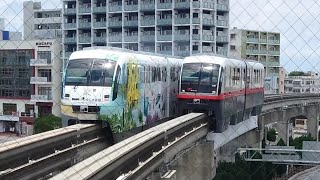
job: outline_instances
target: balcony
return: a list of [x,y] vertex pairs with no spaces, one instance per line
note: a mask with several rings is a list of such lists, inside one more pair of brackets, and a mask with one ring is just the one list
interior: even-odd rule
[[192,18],[192,24],[200,24],[200,18]]
[[198,1],[193,1],[192,4],[193,8],[200,8],[200,2]]
[[109,42],[122,42],[122,35],[109,35],[109,36],[108,39],[109,37]]
[[224,4],[217,4],[217,10],[222,11],[228,11],[228,6]]
[[224,42],[224,43],[228,42],[228,37],[226,36],[217,36],[217,40],[215,41],[220,42]]
[[175,2],[175,8],[182,9],[189,9],[190,7],[190,2],[186,1],[187,2]]
[[51,66],[51,62],[47,62],[49,61],[46,59],[30,59],[30,66]]
[[272,61],[268,62],[267,62],[266,66],[267,64],[267,67],[280,67],[280,62]]
[[91,44],[91,37],[79,37],[79,43],[82,43]]
[[174,36],[174,40],[177,41],[190,41],[190,34],[184,31],[179,32],[179,30]]
[[215,26],[214,25],[214,20],[212,19],[203,18],[202,21],[203,25]]
[[93,22],[93,27],[96,28],[106,27],[107,26],[106,22],[107,23],[106,21],[100,21],[98,22]]
[[49,18],[35,18],[34,20],[34,24],[44,24],[57,23],[61,23],[62,21],[62,17],[51,17]]
[[65,37],[64,39],[64,43],[73,44],[71,43],[76,43],[77,39],[76,41],[76,37]]
[[157,25],[170,25],[171,27],[172,23],[172,18],[164,18],[162,19],[157,19]]
[[186,24],[190,24],[190,18],[175,18],[175,24],[178,25]]
[[160,50],[159,49],[158,53],[168,55],[172,55],[172,51]]
[[106,13],[106,9],[107,11],[106,6],[102,6],[100,7],[93,7],[93,13]]
[[48,81],[48,77],[31,77],[30,80],[30,84],[49,84],[52,82]]
[[17,112],[12,112],[12,114],[10,115],[6,115],[0,112],[0,120],[5,121],[11,121],[18,122],[19,120],[19,116]]
[[203,46],[202,48],[202,52],[205,53],[214,53],[214,47],[212,46]]
[[270,39],[268,41],[269,44],[280,44],[280,40],[276,40]]
[[138,20],[125,20],[124,23],[124,27],[134,27],[138,26]]
[[79,28],[91,28],[91,22],[79,22]]
[[157,9],[172,9],[172,3],[157,3]]
[[202,40],[205,41],[214,41],[214,36],[212,35],[202,35]]
[[34,102],[52,102],[52,100],[51,96],[47,95],[31,95],[31,101]]
[[254,43],[259,43],[259,39],[256,37],[248,37],[247,40],[247,42]]
[[183,51],[179,50],[176,50],[174,53],[175,56],[181,56],[185,57],[186,56],[190,56],[190,50],[181,50]]
[[155,51],[155,46],[146,46],[142,48],[142,51],[147,52],[149,52],[154,53]]
[[91,7],[89,6],[83,6],[79,8],[79,13],[91,13]]
[[267,43],[267,39],[263,38],[261,38],[259,42],[262,43]]
[[192,40],[200,40],[200,34],[192,34]]
[[72,29],[77,27],[76,23],[65,23],[64,25],[65,29]]
[[171,34],[169,35],[162,35],[158,34],[157,39],[159,41],[172,41],[172,35]]
[[247,49],[246,52],[246,54],[259,54],[259,50],[257,49]]
[[117,12],[122,11],[122,5],[112,5],[114,6],[109,6],[109,12]]
[[227,27],[228,25],[228,21],[226,20],[217,20],[217,26]]
[[134,4],[136,5],[124,5],[124,11],[138,11],[138,4]]
[[109,27],[122,27],[122,21],[108,21]]
[[144,42],[155,42],[155,35],[142,35],[141,37],[141,41]]
[[212,2],[203,2],[203,8],[210,9],[214,9],[215,7],[214,8],[215,4]]
[[267,49],[260,49],[260,54],[262,54],[266,55],[267,53]]
[[94,36],[93,38],[93,42],[96,43],[106,43],[106,37],[103,36],[101,37]]
[[76,14],[76,8],[66,8],[65,7],[64,12],[65,15],[72,14]]
[[140,25],[143,26],[154,26],[155,24],[155,20],[153,19],[144,19],[140,21]]
[[138,42],[138,35],[133,35],[131,36],[124,36],[124,42]]
[[270,50],[269,49],[268,54],[272,55],[276,55],[276,56],[280,55],[280,50]]
[[141,4],[140,6],[140,10],[143,11],[151,11],[155,10],[155,4],[154,3],[150,3],[148,4]]

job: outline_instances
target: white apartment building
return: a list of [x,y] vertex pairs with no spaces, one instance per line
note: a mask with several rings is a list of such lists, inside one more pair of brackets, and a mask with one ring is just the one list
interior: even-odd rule
[[281,93],[281,89],[280,70],[281,69],[280,62],[280,33],[275,32],[271,32],[251,30],[232,28],[234,29],[230,29],[230,57],[234,58],[255,60],[261,62],[265,67],[265,83],[267,88],[265,88],[265,94],[276,94]]
[[286,76],[284,82],[284,87],[285,93],[319,93],[320,91],[320,83],[319,74],[314,72],[312,72],[308,71],[304,76]]
[[41,9],[41,2],[28,1],[24,1],[23,4],[23,10],[24,32],[24,39],[26,40],[43,39],[52,39],[61,38],[62,36],[62,28],[61,30],[62,18],[61,9],[56,7],[52,7],[55,9]]
[[124,48],[139,51],[144,51],[179,56],[186,56],[197,53],[215,53],[224,56],[228,56],[229,40],[229,0],[205,0],[201,1],[173,0],[103,0],[63,0],[63,36],[64,52],[65,58],[68,58],[73,51],[80,50],[85,47],[98,46],[108,46]]
[[53,114],[57,116],[61,116],[60,104],[61,88],[61,76],[60,71],[62,63],[61,62],[61,42],[57,40],[35,40],[31,41],[0,41],[0,64],[0,132],[19,132],[21,123],[33,124],[36,117],[42,115]]

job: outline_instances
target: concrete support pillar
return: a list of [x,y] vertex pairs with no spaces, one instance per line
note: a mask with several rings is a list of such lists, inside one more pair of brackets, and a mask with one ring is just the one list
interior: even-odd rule
[[282,119],[279,119],[277,123],[277,129],[279,138],[282,138],[286,144],[287,146],[289,143],[289,134],[288,121],[289,121],[286,116],[286,111],[285,110],[281,111],[282,113]]
[[174,170],[176,170],[176,175],[174,179],[177,180],[205,180],[212,179],[215,175],[216,164],[213,143],[201,143],[191,149],[185,153],[180,157],[177,160],[173,161],[169,167],[169,169]]
[[319,118],[319,106],[315,106],[314,108],[309,108],[307,119],[308,119],[307,122],[307,130],[309,134],[310,132],[312,137],[317,139],[317,141],[319,140],[318,135]]

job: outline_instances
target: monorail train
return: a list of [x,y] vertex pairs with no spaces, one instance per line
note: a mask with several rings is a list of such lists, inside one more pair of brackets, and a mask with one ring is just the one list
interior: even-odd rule
[[260,63],[256,61],[238,60],[215,56],[205,55],[203,54],[186,57],[183,62],[179,84],[178,103],[179,111],[183,114],[191,112],[207,112],[210,118],[210,127],[216,132],[222,132],[228,128],[229,124],[234,125],[247,118],[251,115],[255,116],[261,112],[264,95],[264,66]]
[[98,120],[96,119],[106,120],[110,125],[114,133],[123,132],[176,114],[176,97],[178,90],[178,80],[182,59],[167,56],[148,53],[142,53],[134,51],[116,48],[104,47],[90,47],[79,51],[73,52],[70,57],[63,75],[63,87],[61,111],[66,121],[75,121]]

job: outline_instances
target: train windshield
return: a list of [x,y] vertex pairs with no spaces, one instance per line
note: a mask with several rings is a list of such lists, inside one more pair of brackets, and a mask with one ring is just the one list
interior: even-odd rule
[[65,85],[84,86],[111,86],[116,63],[117,62],[100,59],[81,59],[79,60],[73,60],[69,61],[68,65],[66,70]]
[[219,70],[220,66],[216,64],[206,63],[187,63],[183,65],[182,71],[181,86],[181,90],[185,92],[206,93],[212,93],[217,91],[218,82],[219,74]]

